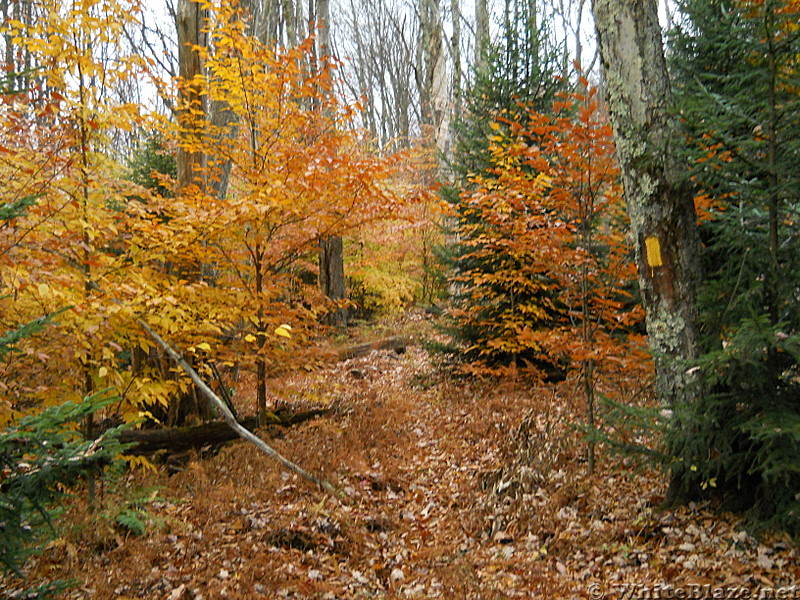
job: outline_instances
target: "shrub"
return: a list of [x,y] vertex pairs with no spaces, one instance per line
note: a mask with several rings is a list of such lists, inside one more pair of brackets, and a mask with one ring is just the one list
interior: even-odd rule
[[[44,542],[54,530],[55,503],[65,492],[66,487],[75,484],[81,478],[112,462],[122,449],[116,438],[117,430],[112,430],[95,440],[84,440],[76,424],[89,414],[106,406],[115,399],[98,394],[77,403],[70,402],[48,408],[39,414],[22,419],[19,424],[0,433],[0,571],[22,577],[24,567],[28,558],[40,551]],[[32,590],[26,590],[22,597],[33,598],[46,598],[64,587],[64,582],[55,582]]]

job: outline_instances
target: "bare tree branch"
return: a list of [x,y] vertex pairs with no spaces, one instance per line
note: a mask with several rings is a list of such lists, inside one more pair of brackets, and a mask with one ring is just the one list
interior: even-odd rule
[[138,319],[138,323],[152,338],[188,375],[203,395],[217,407],[226,422],[239,436],[252,443],[265,453],[279,462],[293,472],[336,497],[341,499],[341,494],[327,481],[308,472],[276,451],[257,436],[239,424],[229,407],[211,389],[196,372],[187,361],[165,341],[142,319]]

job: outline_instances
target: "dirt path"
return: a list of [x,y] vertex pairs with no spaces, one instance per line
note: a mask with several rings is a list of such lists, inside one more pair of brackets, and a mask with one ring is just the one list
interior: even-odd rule
[[309,487],[240,441],[229,445],[213,458],[192,461],[175,477],[137,478],[137,483],[163,486],[142,504],[161,527],[139,538],[124,533],[109,519],[71,519],[71,527],[36,565],[34,574],[81,579],[85,584],[67,595],[71,598],[217,599],[282,598],[354,599],[361,598],[581,598],[657,597],[649,586],[671,584],[712,597],[715,589],[732,588],[754,594],[765,586],[791,585],[800,579],[796,548],[776,537],[760,543],[739,529],[733,517],[718,518],[695,506],[672,512],[656,512],[663,493],[660,477],[632,472],[621,461],[604,456],[597,474],[586,477],[580,434],[572,427],[581,411],[569,401],[569,386],[528,388],[452,380],[434,369],[426,352],[412,346],[403,356],[383,350],[283,382],[282,400],[295,404],[331,404],[335,409],[327,416],[277,434],[271,443],[292,460],[325,476],[346,493],[344,504]]

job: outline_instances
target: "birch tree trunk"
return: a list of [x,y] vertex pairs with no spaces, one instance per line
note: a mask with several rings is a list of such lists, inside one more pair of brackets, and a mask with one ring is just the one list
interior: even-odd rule
[[696,287],[700,277],[699,240],[691,188],[676,152],[676,145],[681,143],[676,120],[670,114],[671,93],[657,13],[657,0],[593,0],[593,8],[607,89],[608,101],[617,144],[617,155],[622,170],[625,196],[630,218],[649,341],[655,359],[657,392],[663,405],[674,406],[693,401],[699,392],[695,377],[687,371],[687,362],[699,356],[696,297]]
[[276,0],[265,0],[261,2],[261,8],[263,16],[263,25],[258,35],[263,35],[263,39],[266,43],[271,41],[278,45],[280,44],[280,3]]

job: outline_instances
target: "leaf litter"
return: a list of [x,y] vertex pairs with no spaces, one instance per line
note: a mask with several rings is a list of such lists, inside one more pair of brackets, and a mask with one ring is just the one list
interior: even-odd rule
[[454,379],[436,367],[425,350],[411,345],[405,354],[378,351],[272,383],[289,402],[324,402],[334,408],[325,416],[285,431],[267,431],[276,450],[337,485],[344,497],[341,502],[312,488],[241,441],[230,444],[209,459],[196,457],[174,477],[159,476],[159,497],[146,508],[161,527],[140,538],[93,525],[76,499],[65,531],[30,568],[29,580],[64,578],[83,582],[64,596],[73,599],[105,598],[182,600],[272,598],[332,600],[358,598],[574,598],[623,597],[624,590],[639,590],[639,597],[656,597],[648,588],[670,585],[712,597],[717,590],[747,590],[754,596],[762,589],[794,585],[800,578],[797,547],[780,535],[757,540],[744,531],[737,516],[713,513],[705,506],[694,504],[669,511],[659,510],[666,490],[663,474],[632,469],[623,459],[603,453],[595,474],[588,477],[579,424],[583,408],[567,384],[538,386]]

